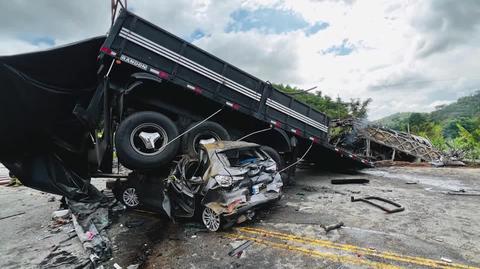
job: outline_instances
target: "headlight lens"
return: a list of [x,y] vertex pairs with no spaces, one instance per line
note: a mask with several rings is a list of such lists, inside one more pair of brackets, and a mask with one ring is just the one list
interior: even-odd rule
[[227,175],[218,175],[214,177],[216,181],[221,187],[228,187],[232,185],[232,177]]
[[241,176],[237,176],[223,175],[218,175],[214,177],[217,183],[222,187],[228,187],[232,185],[234,180],[235,181],[241,180],[245,177]]

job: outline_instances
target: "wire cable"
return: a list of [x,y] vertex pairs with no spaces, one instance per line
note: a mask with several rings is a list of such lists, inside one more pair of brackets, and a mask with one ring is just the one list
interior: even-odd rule
[[221,108],[203,120],[196,124],[192,127],[180,134],[171,140],[169,141],[159,149],[159,151],[162,150],[170,144],[177,140],[178,139],[191,131],[211,118],[223,110],[223,108]]
[[302,157],[295,162],[284,168],[277,172],[278,173],[280,173],[288,169],[297,164],[301,161],[303,160],[303,159],[308,153],[311,149],[314,143],[313,140],[311,144],[309,147],[302,156]]
[[255,131],[240,138],[235,141],[241,141],[246,138],[255,134],[256,134],[270,130],[272,130],[274,128],[272,125],[268,128],[266,128],[261,130]]

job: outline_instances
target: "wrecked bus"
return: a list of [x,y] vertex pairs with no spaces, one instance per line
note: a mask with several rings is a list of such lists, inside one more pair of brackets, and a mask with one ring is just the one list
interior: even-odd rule
[[[272,85],[245,72],[126,10],[122,10],[106,37],[99,37],[40,52],[0,57],[0,160],[27,186],[81,200],[97,199],[100,195],[87,183],[91,177],[105,177],[111,175],[114,151],[121,164],[133,170],[154,174],[171,165],[173,159],[182,154],[193,156],[198,154],[200,140],[212,138],[218,141],[240,139],[262,145],[264,150],[282,167],[293,165],[304,152],[303,159],[327,168],[359,168],[371,166],[369,162],[328,144],[329,119],[325,114],[276,89]],[[295,166],[289,168],[289,175],[293,177]]]

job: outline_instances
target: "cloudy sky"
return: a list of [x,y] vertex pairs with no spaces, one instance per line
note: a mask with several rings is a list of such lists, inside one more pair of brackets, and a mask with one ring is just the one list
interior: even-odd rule
[[[480,88],[480,0],[377,0],[187,0],[166,1],[156,0],[129,0],[129,9],[143,17],[264,80],[307,88],[318,86],[318,90],[334,98],[338,96],[347,100],[351,98],[374,98],[369,113],[371,119],[376,119],[395,112],[408,111],[432,111],[435,106],[451,102]],[[0,2],[0,56],[47,48],[106,33],[110,22],[109,0],[56,1],[52,0],[13,0]]]

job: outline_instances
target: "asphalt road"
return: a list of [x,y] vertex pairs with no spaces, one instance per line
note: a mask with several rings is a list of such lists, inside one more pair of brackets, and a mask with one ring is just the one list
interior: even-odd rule
[[[141,264],[143,268],[480,268],[480,211],[478,207],[480,196],[451,195],[447,192],[463,190],[467,193],[476,193],[480,191],[480,170],[465,168],[396,168],[366,169],[362,174],[352,175],[331,174],[323,172],[300,171],[296,186],[287,188],[283,199],[273,206],[260,212],[254,220],[229,230],[217,233],[206,232],[197,223],[187,222],[173,223],[148,212],[130,211],[121,216],[112,226],[109,233],[114,245],[114,257],[105,267],[110,268],[116,263],[124,268],[133,264]],[[0,268],[35,267],[49,254],[48,244],[34,235],[48,236],[48,230],[41,227],[49,222],[51,212],[58,202],[47,202],[48,195],[22,187],[16,188],[0,187],[0,200],[3,205],[8,204],[7,210],[3,206],[1,215],[20,210],[25,211],[25,215],[0,220],[1,255]],[[390,199],[406,207],[404,212],[388,214],[377,208],[362,202],[350,202],[351,196],[360,197],[373,195]],[[369,184],[331,185],[330,180],[340,178],[366,178],[370,180]],[[246,240],[254,242],[241,255],[230,257],[227,253]],[[344,222],[344,227],[326,233],[323,226]],[[136,221],[136,225],[131,225],[132,220]]]

